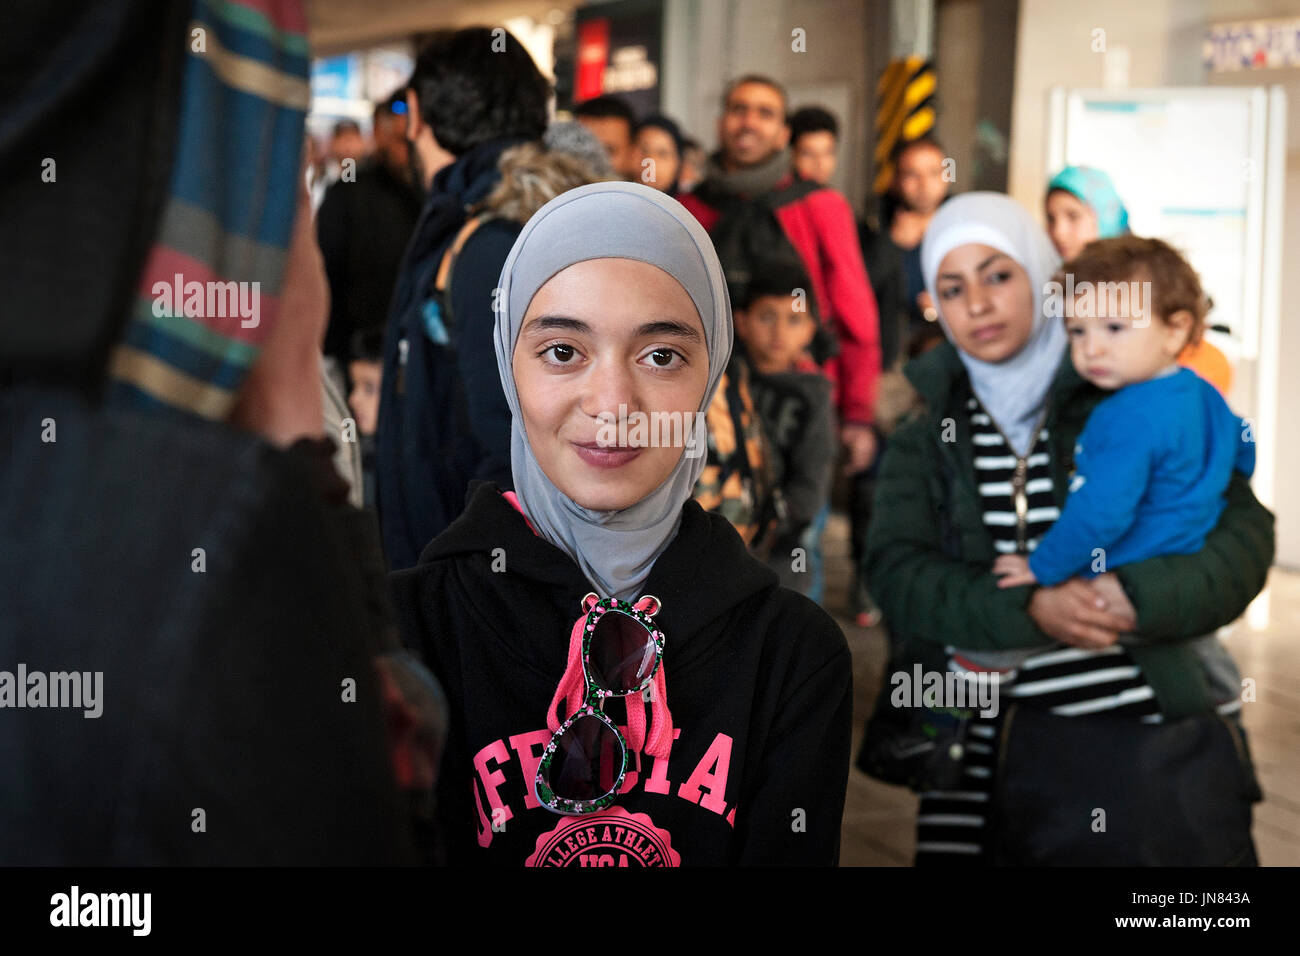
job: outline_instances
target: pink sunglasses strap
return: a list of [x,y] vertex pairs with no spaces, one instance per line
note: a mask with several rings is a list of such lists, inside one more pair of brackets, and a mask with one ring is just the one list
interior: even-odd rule
[[[651,731],[647,743],[644,704],[638,697],[625,698],[628,720],[628,745],[633,752],[642,752],[663,760],[669,756],[673,742],[672,719],[667,703],[665,666],[662,659],[653,682]],[[548,709],[547,724],[552,733],[557,733],[562,722],[558,712],[562,701],[566,706],[566,716],[575,713],[584,704],[584,684],[582,660],[582,642],[588,606],[575,622],[571,632],[566,668]],[[648,597],[640,599],[633,607],[645,613],[655,602]]]

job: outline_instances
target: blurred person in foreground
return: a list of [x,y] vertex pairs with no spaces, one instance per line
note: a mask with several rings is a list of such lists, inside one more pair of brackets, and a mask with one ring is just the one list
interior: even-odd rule
[[[28,671],[24,687],[0,678],[0,761],[23,785],[0,787],[0,863],[11,865],[302,865],[407,863],[416,860],[402,790],[418,803],[432,791],[441,748],[441,719],[436,686],[401,650],[391,620],[373,522],[347,504],[322,427],[319,349],[329,302],[299,161],[307,96],[306,20],[297,2],[257,3],[277,29],[262,66],[279,96],[260,96],[234,84],[189,43],[190,5],[132,0],[68,12],[30,6],[9,16],[0,56],[31,84],[19,93],[29,123],[0,149],[0,247],[8,263],[0,288],[6,306],[44,321],[0,326],[0,423],[6,455],[0,482],[0,658]],[[223,47],[248,49],[248,3],[229,3],[206,22]],[[41,184],[25,172],[48,154],[60,157],[56,182]],[[57,89],[38,82],[55,62],[64,73]],[[190,291],[181,309],[169,293],[174,280]]]

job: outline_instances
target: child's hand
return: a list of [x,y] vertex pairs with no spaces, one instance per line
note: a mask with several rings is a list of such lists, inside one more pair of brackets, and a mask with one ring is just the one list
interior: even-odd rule
[[1002,555],[997,558],[991,571],[999,578],[998,587],[1003,589],[1030,584],[1036,584],[1037,580],[1029,566],[1027,559],[1020,555]]

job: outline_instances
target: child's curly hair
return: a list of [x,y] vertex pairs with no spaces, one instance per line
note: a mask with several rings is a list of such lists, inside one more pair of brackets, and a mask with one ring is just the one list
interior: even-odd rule
[[1178,251],[1160,239],[1126,235],[1092,241],[1072,260],[1063,264],[1055,280],[1063,284],[1066,273],[1072,275],[1076,288],[1086,282],[1093,285],[1129,281],[1150,281],[1152,293],[1152,309],[1163,323],[1177,311],[1187,311],[1192,317],[1187,344],[1198,344],[1203,334],[1209,303],[1197,273]]

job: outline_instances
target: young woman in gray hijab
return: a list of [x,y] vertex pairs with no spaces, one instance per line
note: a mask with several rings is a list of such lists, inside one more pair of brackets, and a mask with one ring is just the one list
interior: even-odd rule
[[851,663],[844,636],[820,607],[777,585],[776,575],[750,555],[732,526],[690,500],[705,457],[701,420],[731,354],[732,326],[724,276],[706,232],[672,198],[640,184],[598,183],[569,191],[548,203],[526,224],[505,264],[497,294],[496,350],[503,385],[512,413],[513,493],[484,483],[473,488],[464,515],[427,547],[418,567],[393,575],[394,592],[406,643],[421,652],[448,692],[452,729],[440,777],[436,837],[446,862],[515,865],[831,864],[837,860],[851,729]]

